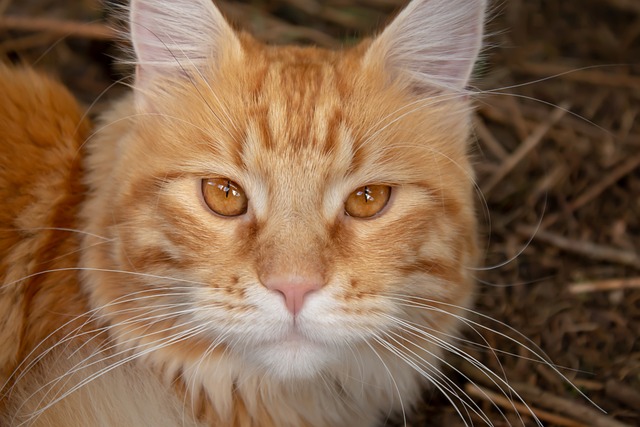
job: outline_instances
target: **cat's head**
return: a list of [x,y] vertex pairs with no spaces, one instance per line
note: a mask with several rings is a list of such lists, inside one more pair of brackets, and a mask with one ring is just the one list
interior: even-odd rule
[[220,353],[231,354],[262,373],[284,378],[316,376],[364,353],[424,348],[436,352],[430,333],[444,339],[455,327],[460,309],[468,304],[472,290],[471,270],[476,255],[472,173],[468,158],[470,107],[465,91],[481,43],[484,0],[414,0],[379,36],[339,53],[315,48],[266,46],[231,28],[209,0],[156,1],[133,0],[130,12],[132,42],[137,60],[134,93],[107,115],[91,144],[88,165],[91,196],[84,213],[90,234],[85,241],[84,265],[90,296],[120,341],[142,350],[171,351],[186,360],[199,360]]

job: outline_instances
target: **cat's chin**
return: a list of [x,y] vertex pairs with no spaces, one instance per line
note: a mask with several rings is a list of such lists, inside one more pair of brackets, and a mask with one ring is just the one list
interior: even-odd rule
[[283,380],[302,380],[314,378],[337,362],[335,349],[331,349],[324,345],[316,343],[296,334],[293,334],[277,342],[272,342],[260,345],[247,356],[249,363],[257,365],[264,369],[266,374],[276,379]]

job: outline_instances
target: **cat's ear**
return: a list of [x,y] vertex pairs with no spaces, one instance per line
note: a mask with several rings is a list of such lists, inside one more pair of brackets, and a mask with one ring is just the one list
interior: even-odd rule
[[412,80],[412,85],[419,90],[442,88],[460,91],[466,87],[482,44],[486,0],[413,0],[371,44],[365,57],[366,63],[381,65],[392,73],[403,73]]
[[136,87],[145,87],[158,76],[186,74],[191,71],[200,69],[218,58],[224,50],[241,51],[240,43],[235,33],[211,0],[131,0],[129,12],[131,40],[136,56]]

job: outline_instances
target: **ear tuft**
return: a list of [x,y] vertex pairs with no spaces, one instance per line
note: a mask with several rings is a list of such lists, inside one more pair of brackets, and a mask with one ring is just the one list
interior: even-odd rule
[[420,90],[434,87],[460,91],[466,87],[482,44],[484,19],[486,0],[413,0],[395,19],[371,45],[365,58],[366,63],[378,63],[382,60],[382,65],[395,73],[402,73],[412,79],[412,84]]
[[132,44],[136,55],[136,87],[146,87],[156,76],[185,74],[188,70],[199,69],[216,60],[224,49],[240,49],[240,44],[233,30],[210,0],[131,0],[129,20]]

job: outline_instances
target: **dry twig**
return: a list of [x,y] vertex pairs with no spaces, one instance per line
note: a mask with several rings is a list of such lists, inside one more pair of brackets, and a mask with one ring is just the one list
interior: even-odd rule
[[569,285],[569,291],[573,294],[579,294],[595,292],[610,291],[635,288],[640,289],[640,277],[634,277],[636,278],[620,279],[614,279],[598,281],[576,283]]
[[566,209],[560,214],[549,215],[542,223],[542,228],[546,228],[557,221],[560,217],[571,213],[598,197],[602,192],[622,178],[640,166],[640,153],[629,158],[616,167],[606,176],[575,199],[574,201],[570,202]]
[[566,102],[562,102],[545,122],[541,123],[499,167],[492,176],[488,178],[482,187],[485,196],[533,149],[539,144],[549,130],[565,115],[570,105]]
[[496,405],[509,410],[515,410],[521,415],[527,417],[531,417],[532,413],[541,420],[551,423],[558,426],[569,427],[587,427],[587,425],[565,417],[561,416],[517,402],[508,399],[502,395],[480,386],[468,382],[465,386],[465,392],[471,396],[480,399],[487,400]]
[[511,384],[518,394],[526,401],[566,415],[585,423],[591,427],[629,427],[629,426],[616,420],[611,417],[604,414],[597,410],[579,403],[574,400],[569,400],[548,392],[543,391],[536,387],[528,384],[520,383]]
[[71,21],[64,21],[45,18],[38,18],[11,16],[0,16],[0,29],[41,32],[46,32],[62,36],[71,36],[102,40],[112,40],[117,38],[117,32],[107,25],[98,23],[86,23]]
[[551,244],[563,250],[587,256],[594,259],[626,265],[640,269],[640,255],[633,252],[623,250],[607,246],[595,244],[591,242],[570,239],[552,232],[541,230],[530,226],[520,225],[515,230],[520,234],[527,237],[534,236],[535,239]]

